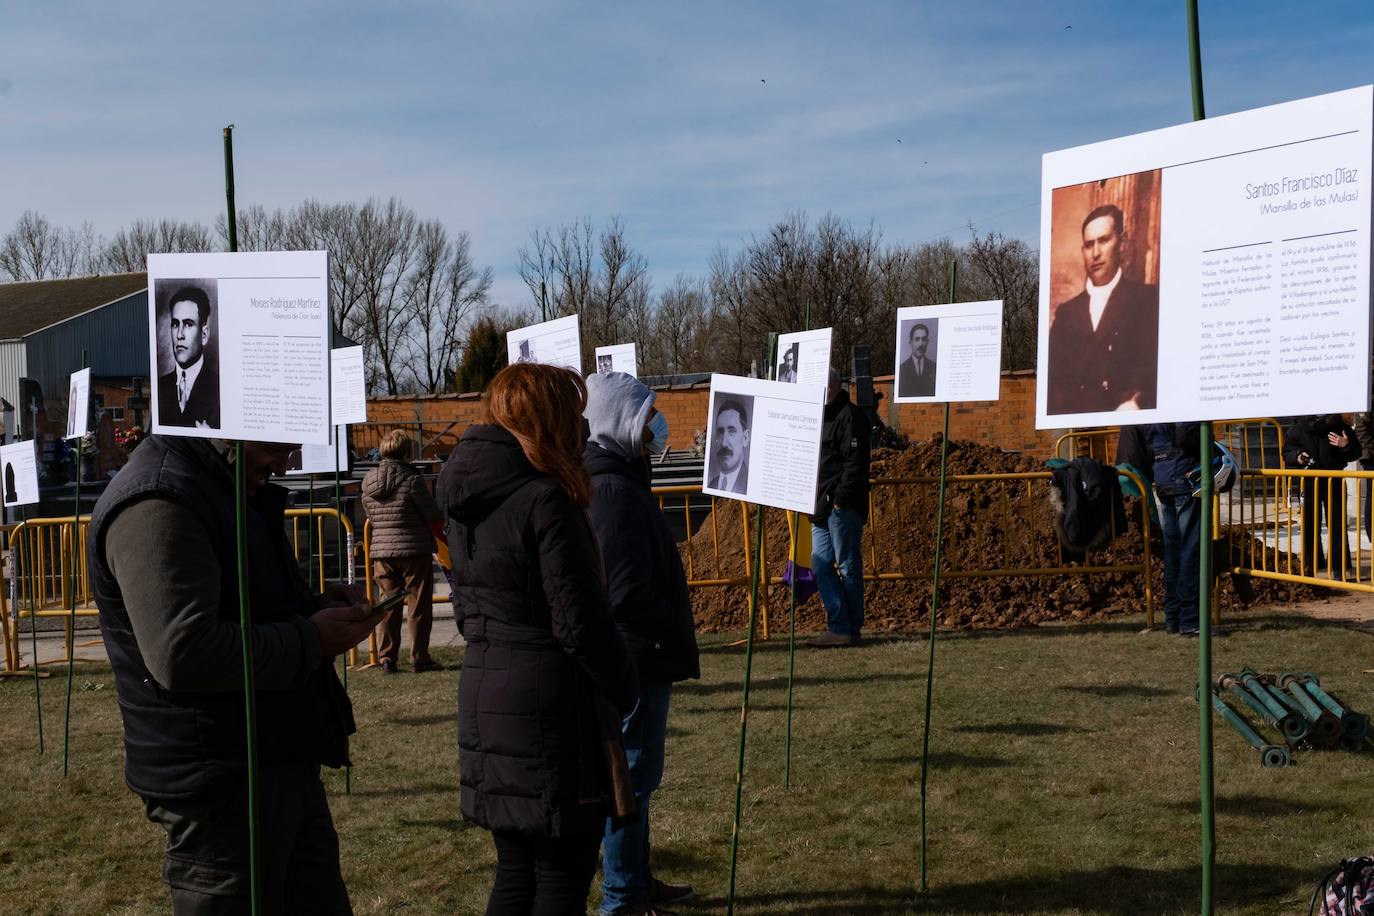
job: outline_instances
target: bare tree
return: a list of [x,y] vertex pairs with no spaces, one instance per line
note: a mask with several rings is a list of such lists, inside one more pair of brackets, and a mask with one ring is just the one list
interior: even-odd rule
[[119,231],[102,246],[99,259],[104,270],[110,272],[136,272],[146,270],[147,256],[153,253],[207,252],[212,250],[211,231],[201,223],[166,219],[155,220],[137,220]]
[[54,224],[37,212],[29,210],[21,214],[14,227],[0,239],[0,272],[17,281],[52,279],[90,274],[96,271],[94,252],[96,242],[92,228],[85,222],[79,230],[65,229]]
[[679,273],[660,296],[649,333],[636,338],[647,343],[641,362],[644,373],[671,376],[709,369],[710,329],[711,317],[708,289],[703,281]]
[[463,231],[451,242],[441,222],[431,220],[419,224],[416,230],[416,253],[415,266],[406,281],[404,300],[411,317],[413,330],[413,357],[410,368],[420,389],[430,393],[438,393],[448,387],[455,371],[458,355],[465,343],[462,333],[468,321],[486,305],[493,279],[491,267],[478,270],[471,259],[469,235]]
[[976,285],[979,298],[1003,300],[1003,368],[1020,369],[1034,367],[1037,355],[1038,293],[1039,266],[1037,254],[1024,241],[1007,238],[1000,233],[993,232],[980,236],[974,230],[972,240],[965,248],[965,255],[974,269],[972,279]]
[[384,204],[372,199],[357,211],[353,229],[340,256],[356,281],[358,293],[356,306],[346,318],[342,332],[360,337],[368,356],[371,385],[393,395],[401,393],[404,374],[401,362],[413,315],[403,304],[406,281],[415,256],[417,219],[414,212],[392,197]]

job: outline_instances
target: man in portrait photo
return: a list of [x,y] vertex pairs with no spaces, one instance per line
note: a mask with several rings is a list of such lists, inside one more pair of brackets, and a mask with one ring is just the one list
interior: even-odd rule
[[1128,238],[1122,210],[1114,204],[1104,204],[1090,211],[1082,222],[1081,250],[1085,277],[1083,292],[1057,306],[1048,336],[1047,415],[1155,408],[1158,370],[1158,287],[1124,275],[1121,265]]
[[67,427],[67,436],[73,436],[79,433],[77,426],[77,386],[74,381],[70,386],[69,395],[69,405]]
[[597,374],[607,374],[613,372],[613,358],[611,354],[601,354],[596,357],[597,369]]
[[728,395],[720,403],[716,411],[712,443],[712,474],[709,480],[709,486],[716,490],[744,495],[747,491],[748,463],[750,436],[748,409],[740,399]]
[[898,395],[905,397],[925,397],[934,396],[936,388],[936,361],[927,354],[930,340],[930,328],[927,323],[919,321],[909,327],[907,336],[908,346],[908,357],[899,365],[898,380]]
[[783,354],[783,358],[777,374],[777,381],[792,383],[797,382],[797,370],[799,358],[799,343],[793,343]]
[[197,286],[184,286],[169,297],[167,313],[170,351],[174,361],[173,369],[159,377],[159,422],[163,425],[216,429],[220,428],[220,390],[217,366],[208,359],[209,352],[211,303],[207,291]]

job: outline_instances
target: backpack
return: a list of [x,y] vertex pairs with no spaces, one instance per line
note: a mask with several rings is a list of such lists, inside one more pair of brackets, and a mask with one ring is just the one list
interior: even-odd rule
[[[1314,892],[1309,907],[1309,916],[1374,916],[1374,857],[1361,857],[1343,861],[1323,878]],[[1318,900],[1322,901],[1321,908],[1317,909]]]

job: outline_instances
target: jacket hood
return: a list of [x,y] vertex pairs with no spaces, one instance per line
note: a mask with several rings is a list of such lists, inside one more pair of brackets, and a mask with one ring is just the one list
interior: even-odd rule
[[401,461],[385,457],[373,471],[366,475],[361,486],[363,494],[379,501],[388,500],[415,472]]
[[486,517],[509,496],[527,483],[544,475],[530,464],[517,439],[503,427],[490,424],[474,424],[468,428],[441,472],[439,483],[439,501],[446,514],[460,521],[475,521]]
[[644,450],[643,433],[656,397],[655,393],[637,379],[625,373],[613,372],[590,375],[586,380],[588,402],[583,414],[589,425],[589,441],[624,459],[635,459],[642,455]]
[[826,418],[832,418],[838,414],[844,407],[850,403],[850,398],[846,389],[841,386],[835,398],[827,401],[823,409],[823,416]]

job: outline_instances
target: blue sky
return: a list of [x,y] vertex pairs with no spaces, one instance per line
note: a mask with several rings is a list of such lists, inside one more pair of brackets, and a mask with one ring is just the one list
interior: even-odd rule
[[[964,240],[968,222],[1037,243],[1040,155],[1049,151],[1190,120],[1184,2],[709,3],[448,2],[416,0],[212,4],[208,3],[9,2],[0,23],[0,232],[28,208],[68,225],[87,220],[106,235],[135,218],[167,216],[210,222],[223,207],[220,128],[234,122],[238,201],[275,207],[314,197],[330,202],[397,195],[420,213],[471,234],[476,259],[495,268],[497,299],[519,305],[528,297],[515,272],[517,249],[537,226],[619,215],[660,288],[678,272],[702,275],[717,244],[733,248],[792,209],[879,225],[888,241]],[[1298,3],[1201,1],[1208,114],[1216,115],[1374,82],[1374,3],[1364,0]]]

